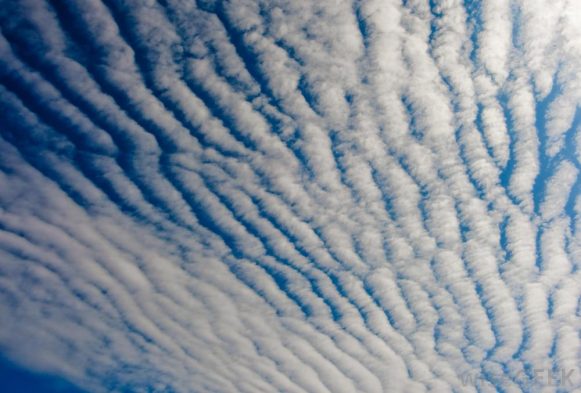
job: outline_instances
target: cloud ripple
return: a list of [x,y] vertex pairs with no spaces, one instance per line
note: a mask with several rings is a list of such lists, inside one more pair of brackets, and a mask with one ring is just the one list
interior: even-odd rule
[[[579,270],[581,243],[581,133],[581,7],[577,1],[324,1],[263,1],[105,0],[70,1],[4,0],[0,11],[0,351],[28,368],[62,376],[88,391],[257,392],[486,392],[574,391],[581,388],[581,278]],[[556,384],[541,378],[547,370],[572,375]]]

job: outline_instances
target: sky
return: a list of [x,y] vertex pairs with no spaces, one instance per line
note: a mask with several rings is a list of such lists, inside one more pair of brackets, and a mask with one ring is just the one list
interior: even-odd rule
[[581,392],[581,2],[577,0],[269,0],[86,0],[80,1],[0,0],[0,391],[5,392],[213,392],[346,392]]

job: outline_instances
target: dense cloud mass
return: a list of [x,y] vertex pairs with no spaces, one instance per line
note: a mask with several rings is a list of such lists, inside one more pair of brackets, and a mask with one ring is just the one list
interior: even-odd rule
[[0,19],[0,354],[28,369],[59,376],[90,392],[572,392],[581,389],[581,43],[581,2],[577,0],[348,0],[197,0],[1,0]]

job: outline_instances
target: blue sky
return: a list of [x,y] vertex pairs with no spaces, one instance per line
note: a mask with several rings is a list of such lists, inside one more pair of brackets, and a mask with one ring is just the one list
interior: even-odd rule
[[567,392],[581,389],[581,175],[581,3],[567,0],[403,1],[268,1],[98,0],[59,2],[4,0],[0,9],[0,359],[0,390],[47,392]]
[[71,384],[62,378],[42,373],[36,373],[28,369],[19,367],[4,358],[0,363],[0,381],[2,381],[2,391],[8,393],[30,392],[47,393],[80,393],[84,391]]

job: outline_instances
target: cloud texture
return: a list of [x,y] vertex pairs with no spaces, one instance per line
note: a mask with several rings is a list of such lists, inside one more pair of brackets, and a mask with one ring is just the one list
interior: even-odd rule
[[[576,0],[410,0],[328,1],[96,0],[76,1],[2,0],[0,10],[0,352],[26,368],[62,376],[87,391],[176,392],[541,392],[581,390],[581,164],[581,3]],[[552,386],[534,372],[539,369],[572,372],[570,380]]]

